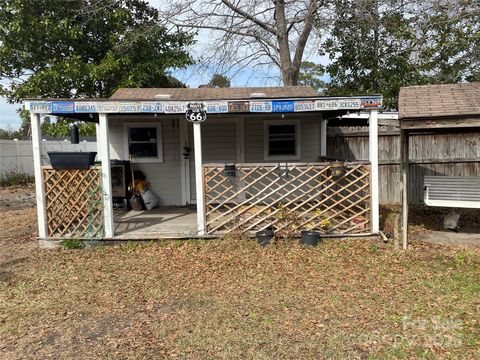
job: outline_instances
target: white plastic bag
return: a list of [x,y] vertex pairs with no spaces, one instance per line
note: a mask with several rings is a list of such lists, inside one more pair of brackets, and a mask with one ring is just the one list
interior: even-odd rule
[[148,189],[144,190],[141,194],[143,201],[147,210],[150,210],[154,208],[159,206],[159,198],[152,190]]

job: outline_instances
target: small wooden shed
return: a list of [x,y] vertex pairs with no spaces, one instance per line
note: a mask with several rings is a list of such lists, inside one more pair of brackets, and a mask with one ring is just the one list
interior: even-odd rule
[[[88,237],[91,233],[103,239],[186,237],[220,236],[237,230],[249,235],[267,228],[279,231],[294,227],[296,233],[305,229],[314,229],[334,235],[370,235],[379,233],[378,154],[378,111],[382,105],[382,96],[329,97],[319,96],[311,87],[162,89],[120,89],[109,99],[29,99],[24,102],[31,115],[40,238]],[[87,170],[63,171],[42,166],[40,117],[47,114],[97,123],[98,165]],[[161,208],[146,214],[135,214],[132,221],[123,222],[112,209],[112,160],[125,161],[130,159],[136,168],[144,172],[161,200]],[[369,112],[369,161],[346,162],[338,169],[333,169],[326,150],[328,120],[359,110]],[[201,108],[206,113],[198,118],[190,112]],[[184,209],[182,213],[171,213],[174,207]],[[341,176],[335,175],[341,169]]]
[[[399,115],[401,131],[402,179],[402,228],[403,246],[406,250],[408,243],[408,214],[409,204],[408,193],[410,152],[413,150],[409,140],[411,134],[429,132],[439,132],[475,129],[477,132],[480,127],[480,82],[473,83],[446,84],[402,87],[399,94]],[[455,197],[448,196],[448,189],[443,191],[444,201],[436,203],[444,206],[467,207],[472,207],[472,201],[462,202],[462,199],[468,199],[472,184],[478,176],[468,179],[457,177],[450,177],[445,185],[457,189]],[[480,137],[474,146],[478,146],[480,142]],[[462,186],[465,191],[461,192]]]

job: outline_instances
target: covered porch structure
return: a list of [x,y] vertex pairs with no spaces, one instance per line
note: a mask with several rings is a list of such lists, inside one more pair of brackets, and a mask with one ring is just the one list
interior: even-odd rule
[[[38,212],[39,234],[40,239],[62,238],[141,239],[216,237],[235,232],[250,236],[257,231],[269,228],[296,236],[303,230],[317,230],[329,236],[349,236],[370,235],[379,233],[378,136],[377,114],[382,104],[382,96],[334,97],[318,96],[308,87],[279,88],[203,89],[121,89],[109,99],[31,99],[24,103],[31,114]],[[86,170],[56,170],[42,165],[40,124],[42,113],[97,123],[98,164]],[[132,128],[155,129],[155,138],[145,142],[151,147],[155,144],[155,159],[132,157],[132,166],[145,172],[162,201],[160,208],[148,211],[127,213],[114,210],[113,203],[111,160],[128,160],[131,155]],[[369,111],[369,162],[333,163],[326,151],[327,124],[329,120],[354,111]],[[206,120],[189,122],[184,115],[192,104],[201,104],[206,114]],[[91,201],[96,195],[100,201]]]

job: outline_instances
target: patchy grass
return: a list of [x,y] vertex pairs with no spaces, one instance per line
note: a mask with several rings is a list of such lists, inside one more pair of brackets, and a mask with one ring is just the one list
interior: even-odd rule
[[63,239],[58,243],[67,249],[81,249],[85,248],[86,245],[84,241],[77,239]]
[[373,359],[424,358],[480,358],[480,255],[477,250],[463,250],[417,243],[407,253],[395,252],[388,246],[363,240],[327,241],[316,248],[305,248],[292,241],[261,248],[255,242],[247,240],[220,240],[216,241],[174,241],[162,243],[89,248],[78,251],[64,249],[43,251],[32,248],[26,257],[0,265],[0,356],[6,359],[33,358],[121,358],[268,359],[369,358]]

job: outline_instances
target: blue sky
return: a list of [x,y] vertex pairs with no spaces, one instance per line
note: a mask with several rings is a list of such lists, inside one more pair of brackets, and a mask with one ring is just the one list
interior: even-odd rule
[[20,104],[14,105],[8,104],[5,98],[0,97],[0,129],[6,129],[10,128],[14,129],[18,129],[21,123],[21,121],[16,111],[16,109],[20,107]]

